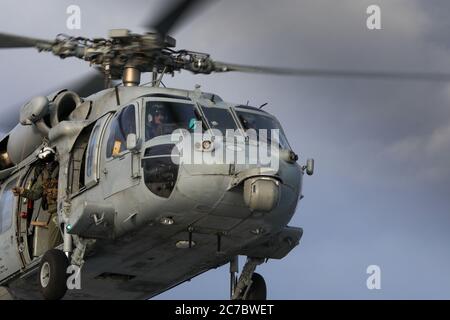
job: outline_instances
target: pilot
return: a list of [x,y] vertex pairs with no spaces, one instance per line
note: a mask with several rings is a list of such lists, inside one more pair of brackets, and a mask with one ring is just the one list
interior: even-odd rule
[[58,183],[58,164],[55,158],[55,151],[51,148],[45,147],[39,152],[38,157],[39,161],[34,173],[34,183],[29,190],[21,187],[16,187],[12,189],[15,196],[21,196],[30,200],[36,200],[41,199],[41,208],[49,213],[49,219],[47,225],[49,232],[49,247],[54,248],[63,241],[57,225],[57,205]]
[[252,129],[256,130],[257,129],[257,125],[256,120],[253,116],[249,114],[250,115],[242,116],[240,117],[243,124],[244,129],[247,130]]
[[164,125],[167,119],[166,115],[165,106],[158,104],[152,108],[148,117],[145,129],[146,133],[145,132],[146,141],[158,136],[164,134]]
[[246,116],[241,115],[240,118],[241,121],[246,133],[250,139],[251,140],[253,141],[257,141],[259,136],[258,128],[256,120],[254,116],[249,114],[245,115]]

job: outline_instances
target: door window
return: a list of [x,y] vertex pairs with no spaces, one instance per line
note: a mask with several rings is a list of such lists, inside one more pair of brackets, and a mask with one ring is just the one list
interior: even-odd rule
[[130,134],[136,134],[136,113],[134,105],[129,105],[121,110],[113,119],[110,126],[109,136],[107,144],[107,157],[109,158],[113,156],[116,156],[126,151],[126,146],[127,136]]
[[15,198],[11,190],[16,184],[16,180],[13,180],[5,187],[0,198],[0,234],[1,234],[9,230],[12,224],[13,211],[14,207],[14,200]]

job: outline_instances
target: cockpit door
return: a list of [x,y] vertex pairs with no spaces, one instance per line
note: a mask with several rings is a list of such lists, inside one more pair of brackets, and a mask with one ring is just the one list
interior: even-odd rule
[[0,281],[19,271],[21,267],[21,262],[19,256],[16,235],[16,229],[17,225],[16,220],[16,215],[17,197],[14,196],[11,190],[16,186],[17,178],[9,182],[1,188],[0,203]]
[[105,198],[134,186],[138,184],[140,180],[140,175],[135,173],[136,161],[136,154],[127,149],[127,135],[134,134],[139,140],[139,103],[135,102],[126,106],[119,110],[111,120],[106,131],[106,139],[103,140],[101,172],[103,179],[102,185]]
[[112,115],[110,112],[99,119],[95,125],[91,133],[86,153],[85,186],[87,189],[95,185],[99,182],[101,173],[100,168],[101,151],[102,151],[101,143],[103,139],[106,130],[106,126]]

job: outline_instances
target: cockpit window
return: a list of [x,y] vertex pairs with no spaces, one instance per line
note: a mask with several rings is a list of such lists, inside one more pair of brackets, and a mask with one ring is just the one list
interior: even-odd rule
[[158,136],[170,134],[177,129],[185,129],[191,131],[195,130],[197,123],[202,119],[193,104],[189,104],[176,102],[160,101],[148,101],[146,104],[145,119],[145,141],[147,141]]
[[107,157],[118,155],[126,150],[126,146],[127,136],[132,133],[136,134],[136,128],[135,107],[134,105],[130,105],[122,109],[119,114],[114,117],[111,123],[110,128],[110,132],[107,144]]
[[244,130],[254,129],[256,134],[256,138],[264,138],[260,136],[260,130],[263,129],[267,130],[267,137],[268,141],[272,141],[272,129],[279,129],[279,140],[278,142],[283,149],[291,149],[288,142],[283,130],[281,126],[277,120],[271,116],[250,112],[241,111],[237,110],[236,112]]
[[226,130],[229,129],[236,130],[237,126],[231,114],[227,109],[202,107],[203,112],[205,115],[212,129],[216,129],[221,131],[223,136],[226,136]]
[[97,124],[94,128],[92,132],[87,151],[87,157],[86,155],[87,160],[86,171],[86,175],[87,177],[91,177],[94,171],[94,167],[97,165],[95,155],[95,149],[100,128],[101,127]]

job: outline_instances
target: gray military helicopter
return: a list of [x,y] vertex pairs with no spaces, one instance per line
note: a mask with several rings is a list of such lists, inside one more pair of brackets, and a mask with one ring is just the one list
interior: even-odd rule
[[[193,91],[161,87],[163,76],[183,69],[198,75],[232,71],[301,76],[392,78],[448,81],[449,75],[301,70],[246,66],[215,61],[207,54],[184,50],[175,50],[175,39],[167,34],[183,16],[201,2],[184,0],[169,8],[156,23],[146,26],[155,32],[135,34],[127,30],[111,30],[108,39],[92,39],[62,35],[51,41],[4,34],[0,34],[0,48],[16,48],[33,47],[63,58],[73,57],[87,61],[100,72],[73,88],[62,89],[52,94],[33,98],[20,109],[20,123],[0,140],[0,284],[16,299],[148,299],[213,268],[230,263],[230,295],[232,299],[266,299],[266,285],[262,276],[254,272],[257,266],[271,259],[281,259],[299,244],[303,232],[301,228],[288,226],[302,197],[303,174],[313,175],[314,161],[309,158],[304,166],[297,163],[298,157],[289,145],[280,124],[275,117],[259,108],[224,101],[216,94],[202,92],[198,86]],[[277,169],[249,161],[216,164],[202,163],[178,163],[173,159],[180,156],[178,144],[172,140],[174,130],[183,129],[189,133],[198,125],[202,130],[212,134],[191,145],[193,154],[207,154],[220,146],[230,149],[242,159],[251,160],[246,148],[253,141],[247,137],[250,129],[276,129],[280,131]],[[35,172],[39,165],[38,155],[43,148],[55,149],[59,168],[57,198],[57,221],[62,240],[54,246],[49,244],[48,215],[39,200],[32,201],[12,193],[14,187],[30,188],[35,182]],[[69,266],[80,267],[81,288],[68,290]],[[223,132],[230,129],[244,138],[239,145],[226,139],[218,140],[214,132]],[[164,127],[159,131],[148,128],[162,113],[165,118]],[[152,73],[152,83],[140,86],[141,73]],[[247,260],[238,278],[238,256],[246,256]]]

